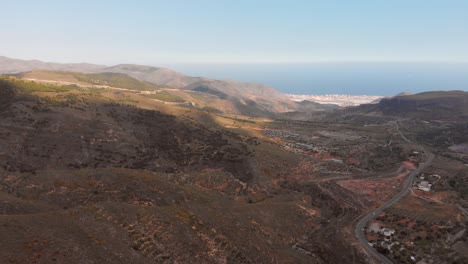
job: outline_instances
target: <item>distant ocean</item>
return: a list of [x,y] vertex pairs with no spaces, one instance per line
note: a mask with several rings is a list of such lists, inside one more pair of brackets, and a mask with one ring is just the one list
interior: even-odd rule
[[297,94],[314,94],[318,95],[329,94],[372,95],[379,95],[388,96],[395,95],[401,92],[410,92],[414,93],[435,90],[468,90],[468,63],[342,63],[313,63],[309,64],[185,64],[163,65],[191,76],[201,76],[211,78],[236,80],[250,82],[257,82],[269,85],[284,93]]

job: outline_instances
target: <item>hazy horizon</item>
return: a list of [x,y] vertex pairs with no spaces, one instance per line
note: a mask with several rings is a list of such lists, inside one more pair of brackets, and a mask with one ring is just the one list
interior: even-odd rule
[[413,0],[340,2],[328,1],[296,1],[287,3],[282,1],[226,1],[202,0],[194,2],[184,1],[162,1],[142,0],[137,3],[125,2],[83,0],[78,2],[17,0],[6,0],[2,6],[6,11],[0,19],[0,28],[3,40],[0,44],[0,54],[13,58],[68,63],[82,62],[109,65],[127,63],[168,67],[189,75],[265,83],[285,93],[316,94],[334,93],[384,95],[391,95],[404,91],[411,91],[467,89],[468,83],[468,2],[459,0],[435,1]]
[[[391,96],[404,92],[417,93],[426,91],[445,90],[468,90],[468,63],[458,62],[388,62],[383,61],[377,62],[349,62],[269,63],[238,63],[234,64],[218,63],[150,63],[145,65],[150,66],[168,68],[190,76],[226,80],[231,80],[260,83],[268,85],[284,93],[291,94],[317,95],[332,94],[367,95]],[[118,64],[137,64],[130,62],[120,62],[106,65],[111,66]],[[85,61],[79,62],[74,61],[64,63],[91,63]],[[20,58],[28,60],[38,60],[33,58]],[[0,56],[12,58],[1,53]],[[43,60],[47,62],[57,63],[58,62]]]
[[409,92],[416,93],[425,91],[444,90],[468,90],[468,63],[435,63],[371,62],[348,62],[346,63],[299,63],[293,64],[289,63],[263,64],[167,64],[163,66],[182,72],[187,75],[221,79],[229,79],[247,82],[256,82],[269,85],[284,93],[299,94],[336,94],[392,96],[402,92]]

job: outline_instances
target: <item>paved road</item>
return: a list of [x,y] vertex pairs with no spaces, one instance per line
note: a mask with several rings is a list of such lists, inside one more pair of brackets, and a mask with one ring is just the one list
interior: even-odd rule
[[[369,221],[378,215],[386,209],[390,207],[397,202],[409,192],[411,187],[412,187],[415,176],[419,174],[424,168],[431,164],[435,156],[424,148],[424,152],[427,157],[426,161],[424,163],[420,163],[419,167],[410,174],[406,183],[406,186],[395,196],[388,201],[383,205],[368,214],[357,223],[355,230],[355,234],[358,240],[362,245],[368,254],[380,263],[392,264],[392,261],[391,261],[383,255],[379,253],[371,246],[370,246],[364,233],[364,230],[367,225]],[[398,123],[396,123],[397,129],[403,139],[411,144],[412,142],[404,136],[399,129]]]

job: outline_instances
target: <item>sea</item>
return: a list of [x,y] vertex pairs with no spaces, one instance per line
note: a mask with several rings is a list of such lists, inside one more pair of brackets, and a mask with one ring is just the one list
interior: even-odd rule
[[414,93],[439,90],[468,90],[468,63],[387,62],[362,62],[358,63],[352,62],[337,63],[333,62],[315,63],[233,64],[173,64],[165,66],[191,76],[199,76],[218,79],[226,79],[267,84],[286,94],[322,95],[331,94],[366,95],[392,96],[403,92]]

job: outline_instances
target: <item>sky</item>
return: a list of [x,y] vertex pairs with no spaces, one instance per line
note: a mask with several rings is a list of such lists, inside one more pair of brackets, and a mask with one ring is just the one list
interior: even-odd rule
[[468,0],[341,0],[290,0],[286,1],[240,0],[142,0],[138,1],[100,0],[63,1],[43,0],[0,0],[2,12],[0,19],[0,55],[23,59],[35,59],[58,62],[87,62],[103,64],[132,63],[152,65],[161,65],[173,63],[195,64],[206,63],[222,64],[277,63],[410,61],[415,62],[468,62]]

